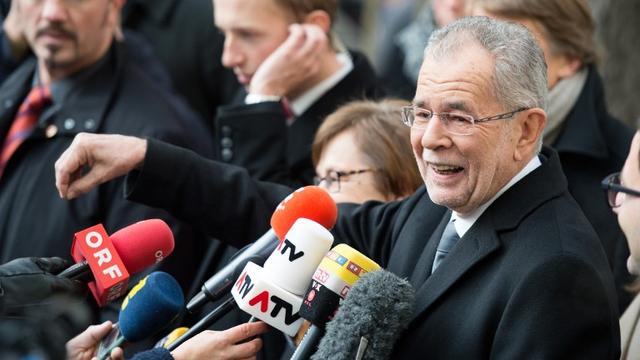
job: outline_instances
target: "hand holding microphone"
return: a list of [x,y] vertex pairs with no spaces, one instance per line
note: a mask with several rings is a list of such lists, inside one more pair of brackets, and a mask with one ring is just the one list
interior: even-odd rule
[[263,322],[254,322],[239,325],[224,331],[214,331],[206,330],[196,335],[171,352],[175,360],[197,360],[210,359],[214,360],[221,359],[245,359],[255,357],[262,346],[262,342],[260,338],[252,338],[264,333],[268,330],[268,326]]
[[[0,266],[0,309],[25,305],[43,300],[55,292],[69,292],[82,293],[82,287],[80,281],[87,282],[99,305],[103,305],[126,292],[129,273],[135,273],[160,261],[171,253],[174,247],[174,240],[170,229],[166,223],[159,219],[149,219],[130,225],[108,236],[100,224],[76,233],[72,247],[72,254],[79,262],[67,268],[67,262],[60,258],[40,258],[34,257],[16,259]],[[78,251],[81,246],[86,252]]]
[[[109,320],[101,324],[90,326],[83,332],[67,342],[66,347],[67,356],[66,357],[67,360],[91,360],[96,358],[98,345],[103,338],[112,330],[113,325]],[[124,354],[121,348],[117,347],[112,350],[110,354],[110,360],[124,360]]]
[[0,308],[2,312],[5,309],[32,304],[43,300],[55,293],[59,292],[82,293],[82,283],[52,275],[59,272],[66,267],[66,262],[64,259],[55,257],[49,258],[43,258],[31,257],[29,258],[18,258],[0,266]]
[[[152,335],[175,319],[184,307],[184,298],[178,284],[169,274],[162,272],[153,272],[133,287],[123,302],[118,324],[112,326],[110,322],[91,327],[67,343],[68,360],[74,360],[102,359],[121,360],[123,355],[121,347],[125,344],[142,340]],[[202,359],[218,359],[223,356],[230,359],[242,359],[255,356],[261,346],[261,339],[250,339],[267,331],[268,327],[262,322],[243,324],[224,331],[205,331],[186,342],[171,353],[175,360]]]

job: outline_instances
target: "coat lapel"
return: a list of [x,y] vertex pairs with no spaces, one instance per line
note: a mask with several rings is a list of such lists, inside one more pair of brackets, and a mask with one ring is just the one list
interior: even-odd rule
[[[491,227],[483,226],[480,218],[474,225],[459,241],[455,246],[452,251],[443,261],[437,270],[430,276],[426,280],[423,285],[416,289],[416,306],[414,312],[414,318],[424,312],[452,286],[456,282],[468,271],[476,264],[500,247],[500,242],[498,236]],[[430,269],[433,260],[433,256],[429,256],[430,261],[426,264],[425,268]],[[435,241],[433,252],[434,254],[436,246],[439,239],[430,239]]]
[[425,282],[425,280],[430,274],[430,270],[434,259],[437,246],[447,224],[451,216],[451,211],[447,211],[437,227],[426,244],[420,257],[410,278],[410,282],[415,289],[419,289]]

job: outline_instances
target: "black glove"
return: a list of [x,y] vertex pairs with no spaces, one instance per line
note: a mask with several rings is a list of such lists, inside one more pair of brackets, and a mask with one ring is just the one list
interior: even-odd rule
[[18,258],[0,266],[0,305],[7,309],[12,307],[23,306],[39,302],[57,292],[63,292],[82,293],[83,288],[81,283],[68,279],[58,277],[54,274],[59,272],[66,268],[66,260],[57,257],[47,258],[41,258],[31,257],[29,258]]

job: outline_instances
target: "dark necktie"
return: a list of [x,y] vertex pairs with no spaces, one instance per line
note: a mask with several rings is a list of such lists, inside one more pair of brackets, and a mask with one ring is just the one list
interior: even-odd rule
[[447,225],[444,231],[439,243],[437,247],[436,253],[432,267],[432,273],[434,272],[443,260],[448,254],[459,239],[459,237],[456,231],[454,223],[456,221],[452,218]]
[[32,133],[43,110],[51,101],[51,95],[49,89],[43,86],[33,87],[21,105],[4,141],[0,154],[0,175],[1,177],[8,161],[25,139]]

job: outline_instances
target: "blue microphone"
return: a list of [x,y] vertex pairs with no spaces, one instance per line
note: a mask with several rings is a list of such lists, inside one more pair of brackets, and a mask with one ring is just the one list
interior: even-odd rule
[[116,347],[120,347],[126,342],[136,342],[149,337],[163,328],[176,318],[184,307],[184,296],[178,283],[172,276],[164,272],[157,271],[150,274],[133,287],[123,301],[118,321],[114,328],[100,344],[98,353],[100,360],[104,360],[108,358],[112,350]]

